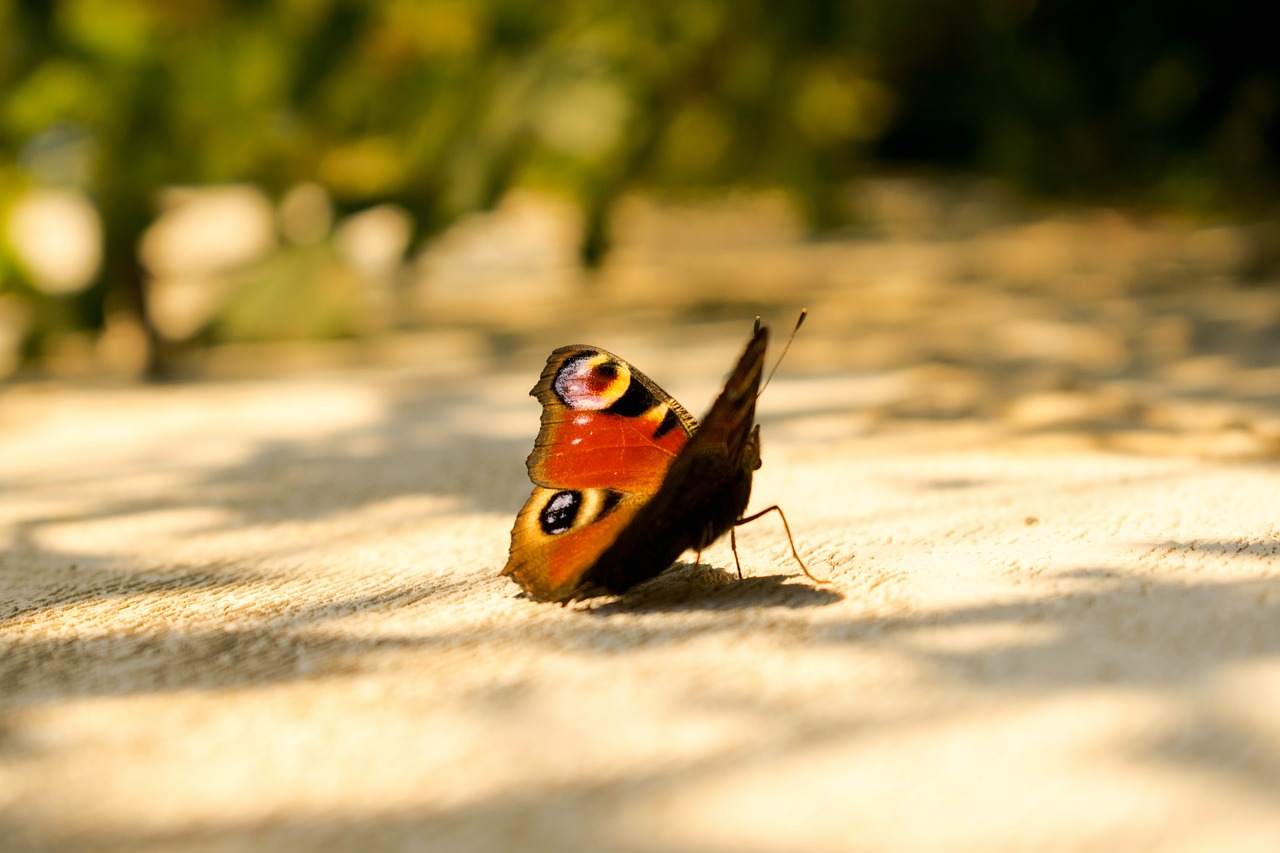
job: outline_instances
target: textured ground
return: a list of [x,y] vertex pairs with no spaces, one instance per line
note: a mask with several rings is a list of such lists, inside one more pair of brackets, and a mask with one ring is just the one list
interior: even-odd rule
[[[495,333],[392,341],[377,367],[298,367],[283,376],[210,380],[162,388],[13,385],[0,400],[0,850],[655,850],[1275,850],[1280,839],[1280,571],[1275,361],[1267,347],[1280,315],[1275,289],[1045,296],[1014,288],[949,285],[938,271],[903,277],[886,245],[821,258],[822,269],[887,269],[894,280],[830,281],[806,294],[815,315],[760,404],[765,453],[753,504],[782,503],[821,587],[797,575],[775,520],[750,525],[739,538],[748,579],[729,578],[724,546],[625,597],[564,608],[529,602],[499,576],[512,517],[529,489],[522,464],[537,428],[537,404],[526,396],[551,345],[581,338],[626,356],[698,414],[747,337],[751,317],[646,328],[634,300],[607,321],[568,316],[523,340]],[[229,355],[222,374],[254,372]]]

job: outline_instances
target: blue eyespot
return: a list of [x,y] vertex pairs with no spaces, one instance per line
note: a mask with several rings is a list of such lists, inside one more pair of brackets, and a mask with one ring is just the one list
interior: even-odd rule
[[543,532],[549,535],[558,535],[566,532],[571,529],[581,506],[582,496],[580,492],[572,490],[559,491],[551,497],[541,512],[539,520]]

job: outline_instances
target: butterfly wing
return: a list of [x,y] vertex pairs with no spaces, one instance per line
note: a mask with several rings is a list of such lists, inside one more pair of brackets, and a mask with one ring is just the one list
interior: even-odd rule
[[610,488],[647,494],[656,492],[671,462],[697,429],[697,421],[669,395],[627,362],[599,348],[578,345],[560,348],[551,354],[538,383],[530,393],[543,405],[540,434],[526,463],[533,483],[550,487]]
[[754,422],[755,404],[760,385],[769,330],[758,328],[701,424],[668,469],[658,492],[637,508],[629,524],[620,526],[614,540],[582,577],[583,588],[617,592],[660,574],[688,549],[705,547],[729,530],[741,516],[749,501],[754,471],[760,467],[759,431]]
[[695,419],[652,381],[618,357],[596,347],[574,345],[553,351],[532,394],[543,406],[540,432],[526,464],[535,488],[514,522],[509,560],[502,574],[512,576],[530,596],[544,600],[562,600],[573,596],[583,576],[661,487],[669,468],[698,428]]

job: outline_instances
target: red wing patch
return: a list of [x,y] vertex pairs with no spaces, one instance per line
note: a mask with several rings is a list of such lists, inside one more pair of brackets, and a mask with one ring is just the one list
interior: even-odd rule
[[665,406],[638,417],[628,417],[596,411],[564,410],[550,412],[529,461],[530,478],[539,485],[557,488],[610,488],[629,493],[652,494],[657,491],[674,457],[689,440],[689,434],[678,427],[657,435],[665,413]]

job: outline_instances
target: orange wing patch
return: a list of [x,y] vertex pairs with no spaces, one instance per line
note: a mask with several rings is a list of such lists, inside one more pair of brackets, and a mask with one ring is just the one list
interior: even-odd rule
[[512,576],[530,596],[541,600],[560,601],[579,584],[579,580],[636,514],[647,498],[603,489],[591,490],[561,490],[536,488],[518,515],[512,533],[512,547],[503,575]]

